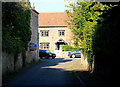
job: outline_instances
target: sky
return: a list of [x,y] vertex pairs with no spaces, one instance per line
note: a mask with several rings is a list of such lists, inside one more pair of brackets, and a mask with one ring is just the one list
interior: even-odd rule
[[60,0],[30,0],[31,3],[34,2],[35,10],[39,12],[39,13],[42,12],[66,12],[64,11],[68,8],[64,6],[68,4],[68,1]]

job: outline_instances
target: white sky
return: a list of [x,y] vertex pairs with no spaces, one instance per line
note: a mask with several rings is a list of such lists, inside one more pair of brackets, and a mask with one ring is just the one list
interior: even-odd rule
[[64,6],[68,4],[68,1],[62,0],[30,0],[30,2],[34,2],[35,9],[39,12],[64,12],[67,8]]

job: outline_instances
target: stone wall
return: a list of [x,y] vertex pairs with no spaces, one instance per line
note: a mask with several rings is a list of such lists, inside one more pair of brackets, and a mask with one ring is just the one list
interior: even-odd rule
[[27,51],[26,54],[26,62],[29,63],[33,62],[34,59],[35,61],[35,56],[33,55],[35,55],[34,51]]
[[87,59],[86,57],[85,59],[85,55],[81,52],[81,64],[86,68],[90,67],[89,66]]
[[7,52],[2,52],[2,72],[3,74],[8,73],[6,72],[10,70],[13,71],[14,69],[14,55],[6,53]]
[[23,64],[22,54],[20,53],[18,56],[18,58],[15,66],[17,70],[21,69]]
[[[46,28],[39,28],[39,44],[42,43],[46,43],[44,42],[50,43],[49,46],[49,50],[54,51],[52,50],[56,50],[56,44],[55,43],[59,41],[61,39],[63,39],[65,42],[66,43],[69,45],[74,46],[74,42],[73,37],[74,36],[71,30],[66,27],[54,27],[48,28],[44,27]],[[49,36],[47,37],[42,37],[41,34],[41,30],[49,30]],[[65,36],[59,36],[59,30],[65,30]],[[39,48],[40,50],[40,47]]]
[[[9,71],[14,71],[14,55],[13,54],[9,54],[5,52],[2,52],[2,71],[3,75],[7,73]],[[17,61],[15,66],[16,70],[18,70],[22,68],[23,61],[22,60],[22,55],[20,54],[19,53]]]
[[68,53],[70,51],[63,51],[59,50],[55,50],[51,52],[55,53],[57,58],[69,58]]
[[[2,43],[1,45],[2,41],[2,20],[0,20],[0,87],[1,87],[2,83]],[[0,19],[2,19],[2,2],[0,2]]]
[[[29,63],[33,61],[34,60],[38,60],[39,58],[39,37],[38,33],[39,35],[38,30],[38,12],[37,14],[35,10],[31,10],[31,30],[32,32],[31,39],[28,45],[30,46],[30,43],[34,43],[33,44],[38,46],[35,48],[36,49],[31,51],[29,47],[26,53],[26,61]],[[33,45],[33,47],[34,47],[34,46]]]
[[70,51],[63,51],[62,56],[65,58],[71,58],[68,56],[68,52]]

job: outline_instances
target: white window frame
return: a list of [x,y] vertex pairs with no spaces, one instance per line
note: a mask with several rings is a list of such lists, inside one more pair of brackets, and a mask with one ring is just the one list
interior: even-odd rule
[[59,32],[59,36],[65,36],[65,30],[58,30]]
[[40,43],[40,49],[49,49],[49,43]]
[[41,30],[41,37],[49,37],[49,30]]

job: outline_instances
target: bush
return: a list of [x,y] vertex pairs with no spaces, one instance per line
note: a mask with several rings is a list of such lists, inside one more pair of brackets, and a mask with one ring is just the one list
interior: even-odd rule
[[77,50],[77,48],[75,47],[73,47],[69,45],[63,45],[62,48],[62,50],[66,51],[70,51]]

